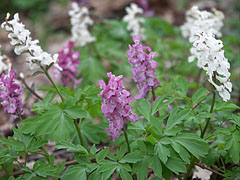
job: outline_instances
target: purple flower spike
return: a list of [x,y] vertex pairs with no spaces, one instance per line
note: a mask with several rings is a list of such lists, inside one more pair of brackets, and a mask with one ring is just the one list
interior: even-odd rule
[[134,113],[132,111],[132,107],[130,104],[133,100],[129,91],[125,90],[123,85],[123,81],[121,80],[123,76],[122,75],[118,76],[117,77],[110,72],[106,74],[109,78],[109,81],[107,86],[103,80],[99,80],[99,85],[102,90],[98,96],[102,96],[103,101],[102,102],[101,109],[105,116],[105,117],[109,122],[109,128],[105,129],[111,134],[113,141],[121,135],[122,129],[124,125],[127,121],[128,120],[134,123],[138,120],[138,116]]
[[15,82],[15,74],[14,70],[11,70],[9,75],[5,75],[4,72],[1,76],[0,83],[0,89],[1,89],[0,93],[0,97],[2,101],[1,104],[3,105],[4,109],[4,111],[9,112],[7,113],[12,114],[13,117],[16,118],[24,113],[23,111],[22,104],[22,100],[20,97],[23,93],[23,89],[20,85]]
[[73,41],[69,41],[68,45],[63,48],[58,54],[59,54],[59,61],[58,63],[59,65],[62,69],[62,71],[55,69],[57,72],[57,77],[61,77],[61,84],[66,86],[70,88],[72,85],[73,83],[76,90],[78,84],[82,81],[82,78],[78,79],[75,77],[80,74],[79,73],[77,70],[77,68],[80,63],[80,58],[79,60],[80,53],[77,51],[73,51],[74,42]]
[[[132,67],[131,73],[132,71],[133,76],[133,80],[137,83],[137,86],[139,93],[135,98],[140,99],[144,98],[151,89],[161,85],[161,84],[157,79],[155,76],[155,68],[158,67],[158,63],[154,60],[153,59],[156,53],[152,51],[150,47],[144,46],[141,44],[141,40],[140,36],[133,36],[133,41],[136,43],[131,46],[130,44],[129,47],[129,51],[127,52],[129,65],[130,63]],[[147,51],[148,53],[144,52]]]

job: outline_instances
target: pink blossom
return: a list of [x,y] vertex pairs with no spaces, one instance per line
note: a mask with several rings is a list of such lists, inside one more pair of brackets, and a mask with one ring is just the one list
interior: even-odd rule
[[9,75],[5,75],[4,72],[1,76],[0,83],[0,89],[1,89],[0,93],[0,97],[2,101],[1,103],[3,106],[5,111],[12,115],[15,118],[23,114],[22,101],[23,100],[19,97],[23,94],[23,89],[20,85],[15,82],[15,74],[14,70],[11,70]]
[[57,77],[61,77],[61,84],[66,86],[70,88],[72,85],[73,84],[74,84],[74,88],[77,88],[77,86],[82,80],[82,78],[78,79],[75,77],[79,75],[79,73],[77,70],[77,68],[80,63],[80,58],[79,60],[80,53],[77,51],[73,51],[74,42],[73,41],[69,41],[68,45],[63,48],[58,54],[59,54],[59,61],[58,63],[59,65],[62,69],[62,71],[58,70],[60,69],[55,69],[57,72]]
[[103,101],[102,102],[101,109],[105,116],[105,117],[109,122],[109,126],[106,130],[111,134],[113,141],[121,135],[122,129],[124,125],[127,121],[128,120],[134,123],[138,120],[138,116],[134,113],[132,111],[132,107],[130,104],[133,100],[129,91],[125,90],[123,85],[123,81],[121,80],[123,76],[122,75],[118,76],[117,77],[110,72],[106,74],[109,78],[109,81],[107,85],[105,84],[103,80],[100,80],[99,83],[100,87],[102,90],[98,96],[102,96]]
[[[153,59],[156,53],[152,51],[150,47],[144,46],[141,44],[141,40],[140,36],[133,36],[133,41],[136,43],[131,46],[130,44],[129,46],[129,50],[127,53],[128,57],[128,61],[131,65],[133,67],[131,71],[133,75],[133,79],[137,84],[137,86],[139,93],[135,98],[137,99],[141,99],[145,97],[151,89],[157,86],[160,86],[161,84],[157,79],[155,76],[155,68],[158,67],[158,63],[154,60]],[[147,51],[148,53],[144,52]]]

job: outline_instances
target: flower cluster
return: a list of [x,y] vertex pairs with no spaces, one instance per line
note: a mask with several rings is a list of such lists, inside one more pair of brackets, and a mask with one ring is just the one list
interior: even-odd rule
[[95,37],[92,36],[88,30],[88,26],[91,25],[93,25],[93,21],[89,16],[89,12],[87,8],[85,7],[79,7],[79,5],[75,2],[73,2],[72,5],[72,10],[69,11],[69,14],[71,18],[71,22],[72,28],[71,30],[72,34],[72,40],[77,44],[75,45],[84,46],[88,43],[95,41]]
[[[193,59],[197,58],[198,60],[197,64],[201,68],[205,70],[209,77],[209,81],[216,89],[219,93],[219,95],[224,99],[222,100],[226,101],[230,99],[230,93],[232,90],[232,85],[230,81],[230,75],[229,71],[230,65],[228,61],[225,57],[224,54],[224,50],[222,50],[223,45],[221,40],[217,40],[211,32],[205,33],[203,32],[196,35],[195,40],[193,43],[193,47],[191,49],[192,56],[190,58],[190,62]],[[219,82],[214,82],[215,80]]]
[[33,65],[49,66],[49,65],[53,64],[58,67],[57,62],[58,58],[58,54],[54,54],[53,57],[49,54],[48,53],[43,51],[41,47],[38,45],[39,41],[37,40],[33,40],[30,36],[31,32],[29,30],[25,29],[25,25],[24,24],[20,22],[19,15],[17,12],[14,16],[14,19],[8,21],[8,17],[11,15],[7,14],[6,21],[2,23],[1,27],[5,29],[6,31],[10,32],[8,36],[11,40],[11,42],[10,40],[11,45],[15,46],[14,51],[17,55],[19,55],[23,53],[28,52],[29,55],[26,60],[30,63],[30,67],[33,68]]
[[194,38],[196,34],[203,32],[205,32],[205,33],[210,31],[215,35],[218,37],[222,37],[222,33],[220,31],[223,26],[223,22],[224,16],[222,12],[215,9],[211,10],[213,11],[213,13],[206,11],[200,11],[197,6],[193,6],[191,9],[186,12],[186,21],[181,27],[182,34],[185,38],[189,38],[189,41],[192,42],[194,41]]
[[2,101],[1,104],[3,105],[4,109],[4,111],[6,111],[11,114],[15,118],[23,114],[22,101],[23,100],[19,97],[23,94],[23,89],[20,85],[15,82],[15,74],[14,70],[11,70],[9,75],[5,75],[4,72],[1,76],[0,83],[0,89],[1,89],[0,93],[0,97]]
[[[128,61],[131,65],[133,67],[131,71],[133,75],[133,80],[137,83],[137,87],[139,91],[139,94],[134,98],[139,99],[141,99],[145,97],[151,89],[158,85],[160,86],[161,84],[157,79],[155,76],[155,68],[158,67],[158,63],[154,60],[153,59],[156,53],[152,51],[150,47],[144,46],[141,44],[141,40],[140,36],[133,36],[133,41],[136,43],[131,46],[130,44],[129,46],[129,50],[127,53],[128,57]],[[147,51],[148,53],[144,52]]]
[[102,90],[99,96],[101,95],[103,99],[102,106],[101,104],[101,109],[105,116],[105,117],[109,122],[109,128],[105,130],[109,131],[112,137],[113,141],[120,136],[123,127],[125,123],[129,120],[132,122],[136,122],[138,120],[138,116],[134,113],[132,112],[132,108],[130,104],[133,100],[129,91],[125,90],[123,85],[123,81],[121,80],[123,76],[121,75],[116,77],[110,72],[106,74],[109,78],[109,81],[107,85],[105,84],[103,80],[100,80],[99,83],[100,87]]
[[72,82],[74,84],[74,88],[76,88],[78,84],[83,80],[81,79],[77,79],[76,76],[80,74],[79,73],[77,70],[77,68],[80,63],[80,58],[79,60],[80,53],[77,51],[73,51],[74,42],[73,41],[69,41],[68,45],[63,48],[58,54],[59,54],[59,65],[62,69],[62,71],[56,68],[58,78],[60,75],[61,79],[61,84],[66,86],[70,88],[72,86]]
[[130,7],[126,7],[127,15],[126,14],[123,18],[123,22],[124,21],[128,23],[127,28],[127,30],[131,32],[131,35],[138,35],[142,37],[144,39],[145,37],[144,32],[145,32],[144,28],[141,27],[141,24],[145,21],[143,17],[140,16],[143,14],[143,9],[139,8],[135,3],[131,3]]

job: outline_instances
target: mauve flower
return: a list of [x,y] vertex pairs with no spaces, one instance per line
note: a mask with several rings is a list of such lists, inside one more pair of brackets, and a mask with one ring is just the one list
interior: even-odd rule
[[5,75],[4,72],[1,76],[0,83],[0,89],[1,89],[0,93],[0,97],[2,101],[1,103],[3,106],[5,111],[12,115],[15,118],[23,114],[22,101],[21,97],[20,97],[23,93],[23,89],[20,85],[15,82],[15,74],[14,70],[11,70],[9,75]]
[[127,121],[128,120],[134,123],[138,120],[138,116],[134,113],[132,111],[132,107],[130,104],[133,100],[129,91],[125,90],[123,85],[123,81],[121,80],[123,76],[122,75],[118,76],[117,77],[110,72],[106,74],[108,75],[109,79],[107,86],[103,80],[99,80],[99,85],[102,90],[98,96],[102,96],[103,102],[102,100],[101,109],[103,113],[104,113],[105,117],[109,122],[109,126],[106,130],[111,134],[113,141],[121,135],[122,129],[124,125]]
[[144,10],[144,14],[149,17],[152,17],[154,13],[154,12],[151,8],[150,10],[149,1],[147,0],[133,0],[134,2],[135,3]]
[[141,37],[139,36],[133,36],[133,41],[136,43],[131,46],[130,44],[129,47],[129,51],[127,52],[129,65],[130,63],[132,67],[131,73],[132,71],[133,76],[133,80],[137,83],[137,86],[139,93],[135,98],[137,99],[141,99],[145,97],[151,89],[161,85],[161,84],[157,79],[155,73],[155,68],[158,67],[158,63],[154,60],[153,59],[156,53],[152,51],[150,47],[144,46],[141,43]]
[[58,63],[62,70],[62,71],[56,68],[57,73],[56,75],[57,77],[61,77],[61,84],[66,86],[70,88],[72,85],[73,83],[75,89],[77,86],[82,80],[82,78],[78,79],[75,77],[79,75],[79,73],[77,70],[77,68],[80,63],[80,58],[79,60],[80,52],[76,51],[73,51],[74,42],[73,41],[69,41],[68,45],[66,46],[58,53],[59,57],[59,61]]

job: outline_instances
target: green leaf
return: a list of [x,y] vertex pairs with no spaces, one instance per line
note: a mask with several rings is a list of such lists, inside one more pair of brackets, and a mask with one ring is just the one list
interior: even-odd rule
[[136,164],[137,175],[137,179],[140,180],[146,180],[148,175],[148,173],[147,160],[148,160],[146,156],[143,158],[143,159]]
[[159,158],[157,157],[159,156],[154,156],[153,158],[152,167],[154,174],[158,176],[160,178],[162,178],[162,166]]
[[183,161],[187,163],[188,165],[190,162],[190,155],[186,149],[181,145],[174,141],[172,141],[171,145],[175,151],[176,151]]
[[177,85],[178,87],[181,92],[181,96],[182,96],[186,97],[187,95],[188,86],[188,82],[185,78],[181,77],[179,77],[177,81]]
[[109,148],[108,147],[104,149],[99,152],[96,156],[96,161],[99,163],[101,163],[107,155],[108,153]]
[[128,171],[123,168],[121,168],[120,171],[120,176],[122,179],[123,180],[132,180],[132,176],[127,172]]
[[194,94],[192,97],[192,103],[193,105],[199,102],[205,98],[207,97],[207,93],[210,91],[206,90],[208,89],[202,88],[200,89],[195,93]]
[[214,110],[214,112],[221,111],[227,109],[232,109],[232,110],[236,109],[240,109],[240,107],[233,103],[229,101],[227,102],[218,103],[215,107]]
[[64,180],[85,180],[87,177],[85,169],[85,167],[81,166],[75,166],[71,168],[68,168],[64,174],[63,178],[61,179]]
[[171,113],[169,117],[167,123],[166,128],[167,132],[169,130],[178,124],[179,124],[188,117],[191,112],[190,110],[180,110],[178,113],[178,108],[175,108]]
[[159,105],[162,103],[165,98],[165,96],[160,96],[162,97],[158,97],[154,102],[152,106],[151,115],[154,115],[158,110]]
[[171,139],[180,144],[184,147],[191,153],[196,157],[199,158],[199,156],[204,157],[206,154],[207,156],[208,150],[209,148],[207,143],[196,134],[192,133],[183,133],[176,136],[171,138]]
[[144,156],[143,155],[140,151],[135,151],[130,153],[129,153],[122,158],[119,162],[123,163],[127,162],[130,163],[134,163],[138,162],[142,160]]
[[78,152],[82,153],[86,155],[88,154],[88,151],[82,146],[80,144],[76,145],[71,143],[67,141],[61,140],[63,141],[59,141],[55,147],[57,149],[65,149],[70,152]]
[[169,156],[170,158],[170,152],[168,148],[160,143],[161,142],[157,142],[155,145],[154,150],[154,154],[158,156],[164,164],[165,163],[166,163],[168,159]]
[[70,134],[74,129],[73,121],[60,107],[56,105],[52,105],[47,112],[46,112],[41,116],[37,116],[36,118],[28,119],[23,121],[23,127],[28,126],[23,129],[31,128],[31,132],[39,136],[42,135],[50,135],[50,139],[58,141],[59,140],[63,140],[70,139]]
[[230,143],[228,141],[228,143],[232,145],[227,148],[228,150],[229,148],[230,156],[232,160],[235,164],[239,163],[240,145],[240,141],[239,143],[240,137],[240,132],[238,131],[234,131],[234,133],[232,133],[232,137],[229,139]]
[[237,125],[239,128],[240,126],[240,114],[236,115],[234,114],[232,115],[233,119],[231,121]]
[[151,107],[150,103],[146,100],[145,99],[141,101],[139,107],[138,106],[138,111],[148,120],[150,120],[151,108]]
[[71,106],[73,107],[69,107],[65,109],[64,108],[64,112],[65,112],[71,117],[74,119],[81,118],[85,118],[87,116],[87,112],[84,110],[82,110],[82,106]]
[[185,170],[186,170],[184,165],[182,161],[177,158],[173,157],[169,158],[166,164],[166,167],[172,171],[176,174],[178,175],[180,171],[181,172],[185,172]]

